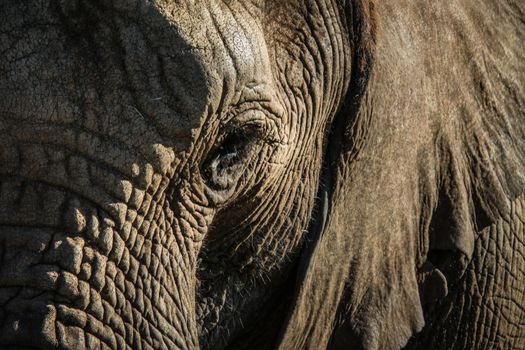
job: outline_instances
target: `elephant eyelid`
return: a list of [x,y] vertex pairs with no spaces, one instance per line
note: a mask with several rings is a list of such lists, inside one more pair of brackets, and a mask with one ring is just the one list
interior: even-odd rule
[[252,130],[251,135],[254,139],[258,139],[271,145],[278,144],[282,144],[279,128],[276,122],[276,117],[269,111],[264,108],[251,108],[243,110],[237,110],[234,116],[231,116],[223,127],[225,131],[226,137],[232,133],[243,132],[243,130]]

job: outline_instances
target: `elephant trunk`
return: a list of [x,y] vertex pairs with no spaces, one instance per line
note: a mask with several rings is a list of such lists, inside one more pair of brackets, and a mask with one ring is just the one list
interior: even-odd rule
[[[64,16],[52,3],[28,6],[19,2],[0,3],[0,13],[11,13],[0,25],[0,30],[11,33],[1,45],[6,57],[0,61],[0,74],[3,78],[0,96],[0,345],[36,346],[40,348],[191,349],[198,347],[195,307],[195,264],[203,229],[200,215],[181,193],[179,177],[183,163],[177,154],[191,141],[187,134],[198,120],[177,118],[194,111],[184,107],[185,98],[163,94],[163,84],[157,84],[158,90],[132,88],[131,80],[150,81],[133,75],[129,71],[140,71],[134,64],[151,62],[147,57],[132,57],[131,43],[137,46],[136,25],[123,25],[117,30],[104,17],[92,24],[97,28],[75,33],[75,25],[89,25],[70,16]],[[148,17],[162,29],[170,24],[151,7]],[[187,67],[175,66],[173,72],[194,72]],[[198,95],[199,89],[178,89]],[[94,51],[100,55],[95,59],[91,56]]]
[[[194,300],[195,259],[199,243],[188,217],[190,213],[176,200],[170,200],[168,175],[158,165],[165,160],[136,156],[139,152],[126,152],[130,148],[97,134],[84,131],[75,124],[68,127],[57,125],[38,126],[36,119],[4,114],[0,115],[3,121],[11,120],[9,137],[0,141],[0,321],[0,345],[37,346],[44,349],[117,348],[193,349],[198,347]],[[160,152],[159,158],[170,156]]]

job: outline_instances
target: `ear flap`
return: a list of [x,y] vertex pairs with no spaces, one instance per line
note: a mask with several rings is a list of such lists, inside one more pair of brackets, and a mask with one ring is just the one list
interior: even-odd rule
[[[439,68],[439,77],[433,77],[436,86],[448,87],[433,92],[440,101],[446,101],[445,107],[440,110],[441,116],[439,131],[435,142],[438,146],[434,163],[439,168],[437,177],[438,191],[429,222],[428,235],[429,240],[420,251],[433,266],[443,273],[450,288],[461,278],[473,253],[476,236],[486,227],[511,214],[511,203],[525,191],[525,115],[523,111],[525,96],[518,82],[525,80],[525,64],[521,58],[525,52],[523,45],[516,45],[516,38],[512,28],[516,24],[506,19],[521,15],[518,10],[504,14],[497,11],[493,4],[466,5],[452,9],[454,13],[461,12],[466,16],[448,16],[452,21],[442,33],[441,38],[454,38],[449,47],[435,41],[423,50],[433,57],[439,57],[434,64]],[[467,26],[462,22],[471,18],[484,19],[479,25],[486,28],[493,26],[483,21],[492,20],[494,24],[503,22],[498,16],[504,16],[506,25],[489,36],[474,27]],[[474,55],[473,46],[483,54]],[[442,54],[444,46],[449,51],[447,55]],[[479,47],[479,43],[485,43],[486,47]],[[425,275],[423,267],[420,276]],[[492,42],[498,43],[496,48]]]
[[[370,103],[367,91],[374,53],[376,33],[373,2],[358,0],[347,3],[348,29],[351,35],[353,48],[351,80],[343,107],[334,120],[327,148],[319,196],[321,200],[300,265],[296,297],[278,345],[279,349],[331,348],[397,349],[403,346],[411,335],[422,328],[423,320],[414,265],[416,253],[415,235],[411,236],[406,232],[418,232],[419,221],[406,214],[414,212],[410,204],[418,200],[401,188],[418,186],[418,177],[404,178],[397,173],[396,163],[385,169],[377,156],[368,153],[369,163],[356,161],[368,138],[370,115],[360,108]],[[401,158],[395,154],[379,155],[391,159]],[[392,208],[386,215],[376,216],[376,213],[385,213],[385,206]],[[392,188],[392,183],[401,184],[396,188]],[[339,318],[346,320],[340,325]],[[390,181],[394,177],[400,181]],[[392,152],[400,151],[390,148]]]
[[[525,124],[522,109],[524,101],[516,84],[523,76],[522,60],[508,58],[509,50],[494,51],[487,57],[464,52],[465,42],[449,43],[450,38],[464,41],[465,35],[453,31],[466,30],[462,25],[447,25],[443,19],[434,29],[436,33],[446,28],[451,31],[440,44],[417,37],[419,47],[412,52],[402,45],[411,40],[413,32],[423,32],[428,23],[412,24],[415,28],[401,28],[398,21],[410,9],[384,6],[384,11],[398,11],[383,33],[389,36],[375,49],[374,8],[368,1],[357,0],[348,2],[349,31],[353,39],[352,77],[345,105],[336,117],[330,136],[319,198],[324,198],[311,232],[301,263],[296,297],[279,343],[280,349],[333,348],[399,349],[424,326],[422,305],[427,305],[444,296],[467,265],[473,251],[476,232],[508,213],[512,200],[525,191]],[[435,66],[434,76],[427,76],[429,61],[421,60],[421,52],[427,53]],[[385,95],[394,86],[407,95],[400,100],[394,94]],[[369,82],[373,56],[379,59]],[[498,42],[516,40],[511,36],[502,36]],[[471,34],[475,45],[484,40]],[[426,79],[433,80],[428,84],[413,85]],[[372,113],[382,117],[370,119]],[[375,104],[375,96],[383,101]],[[444,56],[443,49],[451,51]]]
[[[524,80],[525,74],[523,60],[514,58],[513,54],[517,47],[512,36],[501,35],[497,37],[499,48],[490,50],[490,55],[471,55],[468,60],[453,62],[442,62],[442,66],[453,66],[453,74],[441,71],[443,79],[456,88],[443,93],[440,99],[446,101],[452,106],[459,106],[457,110],[449,111],[447,123],[442,125],[437,142],[439,149],[436,162],[439,166],[439,193],[428,231],[429,243],[420,251],[427,256],[427,262],[443,273],[449,287],[453,288],[462,276],[473,253],[476,235],[485,228],[510,215],[512,202],[525,192],[525,115],[522,107],[525,103],[524,96],[514,82]],[[475,43],[490,41],[485,37],[477,37],[478,32],[465,34]],[[476,6],[478,19],[490,12],[490,8]],[[455,57],[460,57],[459,53],[450,53]],[[467,73],[461,76],[456,73],[461,71]],[[463,28],[457,24],[448,27]],[[423,269],[420,274],[420,281],[424,274]],[[524,51],[520,45],[519,49],[522,55]]]

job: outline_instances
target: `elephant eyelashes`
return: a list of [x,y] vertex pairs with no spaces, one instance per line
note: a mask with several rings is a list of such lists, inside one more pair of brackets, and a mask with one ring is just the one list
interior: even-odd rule
[[251,125],[233,131],[223,139],[222,143],[219,145],[204,164],[203,173],[208,185],[214,189],[223,190],[229,189],[237,183],[247,163],[250,159],[250,155],[253,154],[260,142],[260,128],[256,126]]

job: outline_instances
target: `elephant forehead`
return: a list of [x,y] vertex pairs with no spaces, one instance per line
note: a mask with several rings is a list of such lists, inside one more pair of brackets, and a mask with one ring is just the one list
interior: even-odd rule
[[259,90],[259,98],[266,100],[270,98],[272,77],[264,35],[260,24],[261,12],[255,4],[242,3],[237,1],[226,5],[224,1],[213,1],[200,1],[184,6],[180,4],[165,6],[163,11],[170,22],[173,29],[181,39],[184,44],[174,50],[179,50],[179,54],[192,55],[204,72],[205,78],[204,83],[208,91],[208,109],[216,112],[224,102],[231,103],[236,103],[245,87],[262,86],[266,87]]
[[134,21],[120,21],[121,38],[124,48],[124,56],[127,72],[127,78],[133,82],[134,96],[141,112],[154,123],[156,127],[170,142],[175,141],[177,149],[184,149],[190,140],[194,140],[205,123],[210,123],[210,117],[222,117],[228,107],[246,101],[276,101],[269,59],[264,36],[260,23],[261,13],[259,5],[235,2],[227,5],[222,1],[211,0],[207,1],[159,1],[134,7],[132,12],[124,11],[122,18],[134,18]]

